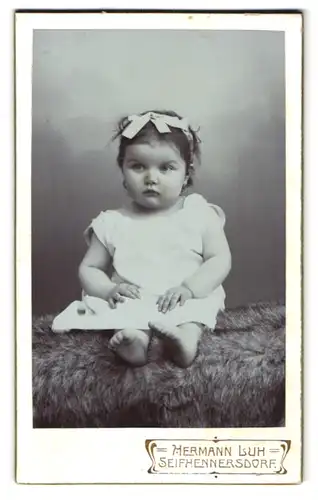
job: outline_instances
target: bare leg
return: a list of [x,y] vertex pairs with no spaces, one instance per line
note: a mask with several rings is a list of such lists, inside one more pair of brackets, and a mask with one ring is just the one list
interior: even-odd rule
[[173,327],[167,326],[158,322],[153,323],[149,323],[149,327],[153,330],[154,334],[161,338],[171,347],[172,359],[177,365],[184,368],[190,366],[194,359],[197,353],[198,342],[199,342],[203,329],[203,325],[199,323],[188,323]]
[[151,334],[149,330],[127,329],[116,330],[109,343],[109,348],[128,363],[135,366],[141,366],[147,363],[147,352]]

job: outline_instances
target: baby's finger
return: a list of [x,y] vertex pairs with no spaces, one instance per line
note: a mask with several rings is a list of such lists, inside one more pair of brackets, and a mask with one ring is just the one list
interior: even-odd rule
[[170,311],[175,308],[180,298],[180,293],[174,293],[170,301],[169,308]]
[[172,298],[172,295],[168,295],[167,297],[166,295],[163,301],[161,309],[163,313],[166,313],[169,307],[170,302]]
[[158,298],[156,303],[158,307],[158,310],[161,311],[162,301],[163,303],[164,297],[165,296],[159,296],[159,298]]
[[109,305],[111,309],[115,309],[116,307],[116,301],[115,303],[114,299],[110,298],[108,301]]
[[115,301],[120,302],[124,302],[125,300],[124,296],[120,293],[116,293],[114,297]]
[[185,303],[187,299],[185,294],[181,294],[180,299],[180,306],[183,306]]
[[124,285],[119,288],[119,294],[123,297],[134,298],[134,296],[131,288],[127,286]]
[[127,292],[127,296],[133,299],[140,298],[140,294],[138,290],[134,287],[130,287]]
[[141,296],[139,288],[135,287],[133,289],[133,293],[136,298],[140,298]]
[[169,304],[170,300],[170,295],[163,295],[161,298],[159,311],[164,313]]

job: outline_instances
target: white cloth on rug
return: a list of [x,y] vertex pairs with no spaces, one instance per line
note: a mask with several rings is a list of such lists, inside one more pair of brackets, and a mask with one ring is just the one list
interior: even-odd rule
[[217,313],[224,308],[225,293],[223,287],[219,286],[208,296],[202,299],[192,299],[164,314],[157,310],[156,301],[167,289],[178,286],[187,278],[193,275],[203,263],[203,232],[210,226],[222,230],[225,223],[225,214],[219,206],[209,204],[200,194],[193,194],[186,197],[180,210],[169,215],[159,215],[146,218],[136,218],[117,210],[108,210],[99,214],[86,230],[84,234],[88,244],[93,231],[107,249],[113,259],[112,281],[116,283],[126,282],[140,286],[141,299],[126,299],[124,303],[119,303],[116,309],[111,309],[106,301],[85,295],[84,301],[87,306],[86,314],[79,314],[78,309],[81,303],[76,300],[54,319],[52,327],[53,331],[76,329],[95,329],[148,328],[148,321],[161,321],[167,324],[176,325],[188,322],[197,322],[202,323],[213,329],[215,326]]

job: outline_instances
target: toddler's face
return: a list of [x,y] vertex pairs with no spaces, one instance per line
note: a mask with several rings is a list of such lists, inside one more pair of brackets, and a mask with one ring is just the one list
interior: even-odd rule
[[129,195],[141,207],[151,210],[158,210],[170,207],[177,201],[186,180],[186,165],[177,148],[172,144],[155,141],[154,142],[143,144],[134,144],[127,147],[122,170],[126,187]]

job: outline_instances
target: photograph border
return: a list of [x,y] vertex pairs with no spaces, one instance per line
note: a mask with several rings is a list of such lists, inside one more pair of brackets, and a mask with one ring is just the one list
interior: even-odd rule
[[[266,14],[233,14],[228,11],[224,14],[189,11],[178,13],[152,11],[139,13],[132,11],[128,13],[120,11],[116,16],[129,17],[131,13],[141,16],[153,15],[175,17],[164,24],[164,29],[175,29],[176,16],[182,17],[181,26],[189,15],[192,21],[200,16],[199,25],[204,18],[226,17],[229,21],[227,29],[232,29],[239,18],[257,25],[263,16],[272,16],[270,29],[283,29],[290,37],[289,41],[297,51],[286,50],[285,59],[286,67],[289,71],[296,66],[296,74],[288,83],[286,74],[286,216],[292,222],[292,226],[287,222],[286,254],[287,258],[286,293],[286,329],[293,332],[294,337],[300,333],[300,338],[286,339],[287,372],[286,381],[286,428],[271,429],[147,429],[143,442],[156,436],[160,440],[171,430],[173,441],[183,440],[186,433],[190,439],[213,439],[216,432],[219,440],[226,440],[226,430],[232,439],[245,434],[248,441],[263,432],[267,439],[292,440],[293,446],[288,457],[289,471],[284,477],[285,481],[266,481],[266,484],[289,484],[301,481],[301,444],[302,408],[301,404],[302,384],[302,265],[302,83],[302,15],[298,12]],[[186,482],[170,481],[120,481],[116,482],[91,480],[82,482],[65,480],[56,482],[47,477],[45,469],[50,464],[61,478],[61,470],[57,470],[57,461],[61,459],[62,447],[65,461],[69,464],[73,456],[69,450],[74,448],[78,439],[73,429],[62,432],[63,438],[56,443],[57,430],[30,429],[31,408],[29,407],[30,387],[26,381],[26,374],[30,375],[30,362],[32,358],[30,335],[26,335],[24,326],[31,317],[32,307],[30,293],[30,277],[31,236],[30,213],[22,207],[31,206],[31,192],[25,187],[30,185],[31,167],[26,168],[26,157],[31,160],[31,145],[27,130],[31,130],[31,98],[30,91],[21,94],[21,85],[26,76],[30,76],[30,36],[35,25],[45,25],[48,16],[59,16],[59,30],[62,22],[68,24],[71,17],[88,13],[68,14],[62,13],[29,14],[17,11],[16,18],[16,218],[16,298],[17,412],[17,482],[22,483],[45,484],[140,484],[216,484],[212,480],[199,482],[191,475]],[[90,443],[93,432],[101,437],[100,430],[79,429],[84,438],[81,444],[91,452]],[[110,447],[116,447],[122,436],[127,440],[127,430],[107,429],[113,434]],[[218,481],[218,484],[265,484],[257,478],[253,478],[258,480],[248,482]],[[101,19],[113,15],[108,10],[106,16],[98,16],[94,10],[91,16],[96,16],[98,26],[106,22]],[[42,455],[53,447],[55,443],[54,458]],[[84,467],[76,471],[76,476],[81,477],[86,472]],[[140,436],[133,442],[136,449],[140,447]],[[122,21],[131,30],[131,18]],[[143,464],[150,465],[144,449]],[[95,443],[95,454],[100,447],[100,443]],[[291,409],[295,409],[293,418],[291,423]],[[39,470],[39,458],[43,463]],[[68,450],[64,450],[66,439]],[[293,369],[289,368],[293,359]],[[297,19],[294,24],[289,20]],[[288,240],[293,242],[292,249]],[[296,397],[292,394],[296,388]],[[36,477],[43,477],[37,482]],[[286,19],[282,22],[282,14]],[[299,370],[295,370],[295,362]]]

